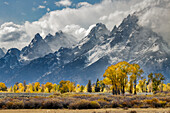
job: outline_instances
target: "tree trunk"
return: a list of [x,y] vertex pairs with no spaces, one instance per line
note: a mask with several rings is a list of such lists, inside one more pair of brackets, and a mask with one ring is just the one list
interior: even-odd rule
[[103,86],[101,92],[105,91],[104,90],[104,87]]
[[163,81],[161,84],[161,92],[163,92]]
[[132,95],[132,92],[133,86],[131,82],[130,87],[130,92]]
[[135,78],[134,83],[134,95],[136,95],[136,82],[137,82]]
[[115,94],[117,95],[118,92],[117,85],[114,86],[116,87]]
[[118,93],[119,96],[120,94],[120,90],[119,88],[117,93]]
[[113,86],[112,93],[114,95],[115,95],[115,91]]
[[151,81],[151,92],[153,92],[153,81]]
[[124,96],[125,92],[125,86],[123,85],[122,93]]

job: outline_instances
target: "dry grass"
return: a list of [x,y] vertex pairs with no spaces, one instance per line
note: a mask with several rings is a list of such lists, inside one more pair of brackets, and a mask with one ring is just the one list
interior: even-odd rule
[[64,95],[45,97],[16,97],[12,98],[8,97],[6,98],[0,99],[0,109],[88,109],[107,108],[125,108],[123,109],[132,108],[170,108],[170,96],[161,97],[153,96],[122,96],[116,95],[118,96],[109,95],[111,96],[101,95],[88,95],[82,94],[84,95],[78,94],[75,95],[71,94],[64,94]]
[[136,111],[136,113],[170,113],[170,108],[164,108],[166,109],[162,108],[158,109],[153,108],[143,109],[135,109],[129,108],[128,110],[120,109],[99,109],[83,110],[70,110],[66,109],[60,110],[55,110],[51,109],[53,110],[39,109],[31,109],[27,110],[29,109],[21,110],[0,110],[0,113],[133,113],[131,112]]

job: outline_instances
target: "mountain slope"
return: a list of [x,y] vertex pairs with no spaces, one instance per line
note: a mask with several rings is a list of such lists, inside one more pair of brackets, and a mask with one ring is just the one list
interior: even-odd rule
[[0,58],[1,58],[5,55],[4,51],[0,48]]
[[8,50],[4,57],[0,59],[0,73],[1,81],[9,81],[7,80],[13,76],[12,73],[15,73],[16,71],[20,66],[20,62],[18,61],[20,54],[20,50],[19,50],[15,48],[12,48]]
[[[94,41],[96,42],[92,47],[93,43],[91,43],[87,47],[91,48],[81,49],[85,52],[83,52],[70,62],[66,64],[62,68],[56,69],[48,74],[45,78],[40,81],[43,81],[50,80],[50,78],[56,78],[56,82],[57,81],[64,79],[70,79],[75,81],[75,80],[80,83],[83,83],[89,79],[95,80],[96,77],[101,78],[104,71],[109,65],[114,64],[121,61],[127,61],[131,63],[137,63],[143,68],[146,73],[144,74],[147,74],[151,72],[159,72],[163,73],[168,79],[169,70],[170,66],[170,59],[169,48],[166,42],[163,41],[162,37],[158,35],[151,30],[147,28],[142,27],[137,24],[138,20],[137,16],[133,15],[130,15],[126,18],[125,18],[118,28],[114,28],[114,29],[110,35],[111,36],[105,36],[105,39],[100,42],[102,43],[97,43],[100,39],[98,37],[98,41]],[[86,48],[82,45],[89,44],[87,40],[81,40],[83,44],[79,44],[78,47],[81,48]],[[90,40],[94,39],[90,36]]]
[[[163,73],[166,77],[167,83],[169,80],[168,74],[170,73],[170,49],[167,43],[163,40],[161,36],[154,32],[150,29],[138,25],[138,17],[134,14],[124,19],[121,24],[117,27],[115,26],[111,33],[104,24],[98,23],[85,38],[82,39],[78,44],[74,46],[69,48],[65,48],[61,47],[59,50],[54,53],[51,53],[42,57],[32,60],[29,64],[21,66],[19,69],[12,73],[14,75],[8,80],[8,84],[14,82],[23,82],[25,79],[28,82],[33,82],[38,81],[42,83],[49,82],[58,82],[61,80],[71,80],[81,84],[87,84],[87,82],[90,78],[93,82],[98,78],[102,79],[102,76],[105,70],[109,65],[117,63],[121,61],[126,61],[132,63],[138,63],[143,69],[146,75],[151,72],[159,72]],[[31,48],[31,45],[27,46]]]
[[53,52],[57,51],[58,50],[62,47],[67,47],[67,48],[71,47],[76,44],[78,43],[78,39],[75,37],[71,35],[64,33],[61,31],[57,32],[56,32],[54,36],[50,34],[47,35],[44,40],[45,40],[45,42],[49,45]]
[[35,35],[35,36],[29,45],[25,47],[21,50],[21,59],[30,60],[40,57],[41,57],[47,54],[52,52],[51,48],[49,46],[42,38],[39,33]]

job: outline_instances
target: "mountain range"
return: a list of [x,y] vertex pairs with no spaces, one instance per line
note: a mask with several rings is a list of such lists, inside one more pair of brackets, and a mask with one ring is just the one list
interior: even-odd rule
[[16,48],[9,49],[6,53],[6,55],[2,49],[0,49],[0,73],[1,81],[7,83],[5,84],[11,85],[17,82],[23,82],[25,79],[28,83],[37,81],[43,83],[49,82],[53,82],[57,83],[62,80],[70,80],[82,84],[87,84],[88,80],[96,81],[96,78],[103,79],[102,75],[103,75],[106,68],[111,65],[117,63],[121,61],[126,61],[130,63],[138,63],[145,72],[143,76],[145,76],[151,72],[156,73],[160,73],[164,74],[166,78],[166,82],[169,82],[170,78],[169,76],[170,70],[170,48],[168,44],[164,41],[162,37],[148,28],[138,25],[138,16],[134,13],[126,17],[119,26],[114,26],[110,32],[103,23],[97,23],[91,30],[89,34],[80,41],[73,36],[60,31],[53,35],[49,34],[43,39],[38,32],[28,46],[24,47],[21,51]]

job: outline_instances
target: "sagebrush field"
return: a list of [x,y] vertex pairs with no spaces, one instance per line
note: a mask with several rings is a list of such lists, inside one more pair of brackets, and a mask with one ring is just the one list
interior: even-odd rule
[[68,93],[64,94],[56,94],[49,97],[17,97],[11,98],[7,97],[2,99],[0,99],[0,108],[3,109],[91,109],[110,108],[121,108],[125,109],[132,108],[169,108],[170,106],[170,94],[164,94],[150,95],[144,96],[146,95],[134,96],[130,96],[108,95],[103,95],[83,94],[73,94]]

